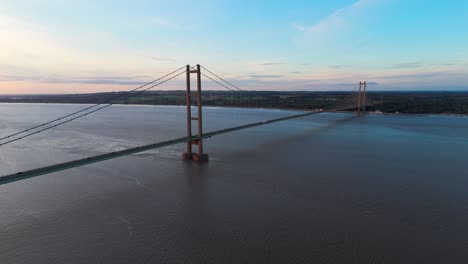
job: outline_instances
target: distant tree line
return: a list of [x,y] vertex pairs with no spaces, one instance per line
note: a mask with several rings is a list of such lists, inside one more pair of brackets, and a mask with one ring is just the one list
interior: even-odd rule
[[[204,91],[202,99],[203,105],[208,106],[277,108],[290,109],[338,109],[347,107],[349,111],[355,110],[357,103],[357,94],[349,92],[317,92],[295,91],[290,92],[276,91],[248,91],[244,92],[212,91]],[[468,92],[368,92],[368,111],[379,111],[386,113],[431,114],[468,114]],[[117,104],[172,105],[184,105],[186,99],[184,91],[151,91],[127,97],[125,92],[116,92],[84,94],[38,95],[6,95],[0,96],[0,102],[7,103],[59,103],[92,104],[106,102],[113,98],[126,98],[111,101]]]

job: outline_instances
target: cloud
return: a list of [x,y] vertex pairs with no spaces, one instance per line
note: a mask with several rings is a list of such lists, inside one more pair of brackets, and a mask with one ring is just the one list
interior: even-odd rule
[[409,62],[407,63],[394,64],[392,67],[394,68],[405,69],[418,68],[423,66],[424,65],[418,62]]
[[[336,87],[344,88],[344,90],[349,89],[349,91],[353,90],[350,88],[357,87],[355,86],[359,84],[358,83],[352,82],[331,82],[327,83],[323,82],[325,83],[321,83],[318,85],[325,87],[333,87],[338,88]],[[380,83],[371,81],[372,82],[367,81],[367,85],[380,85],[378,84]],[[318,84],[313,84],[316,85]]]
[[265,62],[267,63],[262,63],[258,65],[260,66],[270,66],[281,65],[284,63],[278,62]]
[[281,75],[265,75],[259,74],[255,74],[253,75],[249,75],[249,77],[255,79],[270,78],[279,78],[283,76]]
[[416,81],[420,80],[421,81],[430,79],[439,78],[443,77],[450,78],[450,76],[456,75],[458,73],[451,71],[430,71],[428,72],[422,72],[404,73],[388,74],[377,76],[379,79],[399,81],[406,80]]
[[[355,91],[355,88],[358,83],[351,80],[351,79],[342,81],[333,79],[318,79],[314,80],[306,79],[288,79],[283,76],[285,78],[277,79],[256,79],[244,78],[240,77],[228,81],[235,83],[239,87],[245,90],[272,91],[349,91],[347,92]],[[375,81],[367,81],[368,85],[374,87],[379,84]],[[213,88],[218,89],[220,88],[214,86]]]
[[150,58],[153,60],[163,62],[176,62],[176,60],[172,58],[156,57],[154,57],[154,56]]
[[328,16],[324,18],[314,25],[310,26],[305,26],[296,22],[291,25],[297,30],[302,32],[311,33],[317,33],[326,32],[338,29],[343,28],[350,25],[352,21],[358,21],[359,16],[369,7],[378,2],[383,0],[358,0],[352,4],[339,9],[334,11]]
[[58,59],[69,58],[71,52],[62,46],[52,35],[47,29],[38,25],[29,23],[9,17],[0,15],[0,34],[2,35],[2,39],[0,42],[0,50],[2,50],[2,54],[0,54],[0,61],[9,63],[13,61],[17,64],[38,65],[46,65],[51,64],[50,58]]
[[458,59],[459,60],[452,60],[441,63],[438,63],[432,65],[439,66],[454,66],[463,64],[463,61]]
[[306,31],[306,27],[298,23],[293,23],[292,26],[297,30],[302,32]]
[[330,68],[335,69],[339,69],[348,68],[352,66],[350,65],[333,65],[329,66]]
[[96,78],[92,78],[90,79],[81,79],[63,80],[59,79],[55,80],[52,79],[46,80],[45,79],[46,83],[66,83],[85,84],[106,85],[141,85],[146,83],[142,81],[138,81],[130,79],[126,80],[118,79],[106,79]]
[[[0,14],[0,73],[0,77],[3,83],[10,81],[27,82],[36,81],[28,86],[24,84],[21,89],[29,89],[29,86],[41,85],[47,82],[46,78],[40,78],[34,76],[64,76],[57,81],[51,78],[50,82],[59,83],[125,84],[136,84],[139,80],[118,80],[102,78],[83,80],[82,76],[116,76],[151,75],[155,72],[164,73],[168,71],[166,66],[176,60],[171,58],[152,56],[151,50],[142,50],[124,45],[110,33],[88,32],[77,31],[61,32],[57,29],[53,29],[45,25]],[[153,60],[164,61],[167,63],[159,63],[156,68]]]
[[[442,90],[450,88],[468,89],[468,78],[464,71],[450,71],[436,70],[424,72],[403,70],[389,72],[388,70],[378,73],[370,73],[360,74],[356,73],[338,74],[333,74],[328,71],[328,75],[302,76],[297,75],[294,77],[285,75],[263,74],[253,74],[227,78],[228,81],[245,90],[281,91],[352,91],[361,80],[367,80],[370,91],[381,90]],[[55,93],[71,92],[76,93],[118,90],[126,90],[131,88],[118,88],[120,87],[140,85],[150,79],[149,77],[132,75],[125,76],[95,75],[70,78],[64,75],[50,75],[45,77],[41,75],[29,76],[14,75],[10,76],[0,74],[0,86],[4,80],[6,85],[12,82],[27,88],[30,83],[35,83],[35,87],[21,93],[36,91],[40,93],[52,93],[55,86]],[[159,89],[166,90],[180,90],[183,85],[183,78],[167,83],[169,84]],[[206,82],[204,86],[206,90],[215,90],[224,89],[213,83]],[[8,92],[18,94],[18,90],[10,90]],[[43,90],[38,89],[43,86]]]
[[40,76],[33,76],[11,75],[0,75],[0,82],[30,82],[54,84],[84,84],[107,85],[140,85],[146,83],[138,79],[145,78],[151,78],[148,76],[128,76],[124,77],[120,76],[112,77],[114,76],[104,76],[84,77],[70,78],[63,76],[50,76],[46,77]]
[[442,64],[437,64],[435,65],[446,66],[453,66],[458,64],[454,63],[440,63]]

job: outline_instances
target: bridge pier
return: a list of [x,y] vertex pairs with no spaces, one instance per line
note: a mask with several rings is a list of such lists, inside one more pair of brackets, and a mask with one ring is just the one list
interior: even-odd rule
[[[203,132],[202,105],[202,101],[201,78],[201,69],[200,65],[196,65],[196,70],[191,69],[190,65],[187,65],[186,74],[186,96],[187,118],[187,138],[193,139],[187,142],[187,150],[182,156],[182,160],[191,160],[199,162],[206,162],[210,159],[207,154],[203,153]],[[196,74],[197,78],[197,92],[192,95],[191,88],[191,74]],[[197,116],[192,118],[191,100],[192,97],[196,97],[197,107]],[[192,132],[192,121],[197,121],[198,127],[198,133],[197,137],[193,137]],[[193,151],[192,145],[196,145],[198,149],[195,154]]]

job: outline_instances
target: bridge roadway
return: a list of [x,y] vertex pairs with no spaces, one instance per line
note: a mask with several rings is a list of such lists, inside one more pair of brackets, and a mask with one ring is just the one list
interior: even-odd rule
[[[78,167],[103,161],[116,158],[130,155],[151,150],[156,149],[200,139],[197,135],[192,137],[184,137],[152,144],[137,147],[114,152],[107,153],[99,155],[66,162],[39,168],[3,176],[0,177],[0,185],[18,181],[43,175]],[[331,110],[327,111],[314,111],[265,121],[214,131],[204,134],[200,137],[204,139],[219,135],[241,130],[279,122],[308,116],[325,112],[330,112]],[[334,109],[333,111],[342,111],[347,110],[350,108]]]

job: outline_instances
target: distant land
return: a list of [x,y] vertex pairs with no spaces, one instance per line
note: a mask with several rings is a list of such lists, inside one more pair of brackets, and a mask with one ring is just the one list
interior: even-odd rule
[[[356,104],[357,93],[346,92],[280,91],[248,91],[240,93],[235,93],[224,91],[203,91],[203,105],[209,106],[251,107],[292,109],[328,109],[339,108]],[[369,104],[374,104],[367,109],[372,112],[415,114],[468,114],[468,91],[455,91],[449,92],[445,91],[407,92],[391,91],[368,92]],[[185,105],[185,91],[150,91],[127,98],[127,92],[114,92],[83,94],[23,95],[0,95],[0,103],[58,103],[93,104],[107,102],[113,98],[121,97],[111,102],[117,104],[156,105]]]

